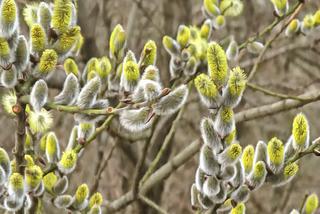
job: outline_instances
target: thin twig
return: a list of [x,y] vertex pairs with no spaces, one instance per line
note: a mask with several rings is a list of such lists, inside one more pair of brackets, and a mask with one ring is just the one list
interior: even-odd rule
[[155,210],[159,213],[164,214],[168,214],[168,213],[154,202],[148,198],[144,196],[140,195],[139,196],[139,200],[140,200]]
[[302,202],[300,206],[299,213],[302,213],[303,211],[304,206],[307,199],[309,195],[310,194],[306,193]]

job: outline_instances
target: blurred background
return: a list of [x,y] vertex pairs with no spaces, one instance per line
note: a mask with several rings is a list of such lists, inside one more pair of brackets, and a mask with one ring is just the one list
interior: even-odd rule
[[[79,61],[82,66],[90,57],[108,55],[108,40],[113,27],[118,23],[124,26],[128,36],[128,42],[127,47],[139,55],[145,43],[150,39],[154,40],[158,46],[157,66],[159,67],[164,85],[168,85],[169,79],[169,57],[163,48],[161,42],[164,35],[175,37],[178,24],[193,25],[200,25],[204,20],[201,10],[202,0],[79,0],[79,21],[85,41]],[[314,41],[320,38],[319,30],[315,34],[288,39],[282,35],[272,46],[267,53],[268,58],[261,64],[252,82],[274,91],[292,95],[299,95],[311,90],[320,89],[320,45],[312,45]],[[87,148],[79,162],[76,170],[71,176],[71,184],[73,188],[82,183],[92,184],[99,164],[112,149],[113,153],[103,173],[98,190],[102,193],[106,200],[113,201],[130,190],[134,171],[143,141],[132,139],[132,134],[128,137],[115,121],[108,132],[103,134],[91,145]],[[303,159],[299,174],[292,183],[283,187],[274,189],[267,185],[251,196],[247,206],[247,213],[251,214],[260,213],[287,213],[294,208],[299,208],[306,192],[315,192],[320,196],[320,159],[311,155]],[[311,139],[320,136],[320,103],[316,102],[300,108],[246,122],[237,123],[238,137],[241,145],[256,144],[258,140],[267,141],[274,136],[286,141],[291,133],[292,118],[301,111],[307,115],[311,129]],[[169,213],[192,213],[190,202],[190,187],[194,180],[194,176],[198,163],[198,155],[194,157],[176,171],[162,183],[156,186],[147,195]],[[244,41],[250,36],[254,35],[274,20],[272,4],[267,0],[245,0],[243,14],[235,18],[228,18],[226,27],[221,31],[213,33],[212,40],[221,41],[231,35],[240,43]],[[200,136],[199,123],[202,117],[208,115],[206,108],[202,106],[197,94],[193,90],[169,150],[163,158],[162,163],[164,163]],[[275,102],[280,100],[247,88],[242,102],[236,110],[238,112],[242,110]],[[63,146],[67,144],[70,131],[74,123],[73,116],[54,112],[55,122],[54,130]],[[1,108],[0,117],[1,134],[0,138],[1,146],[10,150],[14,144],[14,133],[15,123],[6,116]],[[159,136],[153,143],[147,158],[147,165],[153,159],[169,129],[172,117],[161,118],[161,126],[156,132]],[[155,211],[141,203],[135,202],[118,213],[156,213]],[[302,19],[304,15],[315,12],[320,6],[320,0],[309,0],[298,18]],[[246,71],[250,70],[255,56],[246,53],[237,64],[242,65]],[[20,8],[25,4],[32,2],[19,0]],[[55,213],[47,208],[45,213]],[[52,90],[52,95],[59,91]],[[142,136],[133,136],[134,139]],[[290,4],[296,2],[289,0]]]

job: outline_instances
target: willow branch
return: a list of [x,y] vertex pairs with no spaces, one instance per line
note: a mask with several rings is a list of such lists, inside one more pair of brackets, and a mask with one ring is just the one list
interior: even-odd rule
[[304,150],[295,154],[292,158],[289,159],[287,163],[289,164],[297,161],[303,157],[309,154],[313,154],[318,147],[320,147],[320,137],[318,137],[318,138],[313,141],[312,140],[311,146],[310,146]]
[[139,197],[139,201],[140,200],[144,203],[152,208],[159,213],[164,214],[168,214],[165,210],[160,207],[154,202],[148,198],[144,196],[140,195]]

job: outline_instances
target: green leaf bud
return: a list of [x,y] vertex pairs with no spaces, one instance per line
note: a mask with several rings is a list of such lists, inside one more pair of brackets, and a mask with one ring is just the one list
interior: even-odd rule
[[120,83],[120,87],[129,92],[133,92],[138,83],[140,77],[140,73],[138,64],[136,62],[132,61],[126,61],[123,66],[123,71],[121,77]]
[[79,84],[77,77],[72,73],[70,74],[69,74],[65,80],[63,87],[63,89],[58,95],[54,97],[55,103],[60,104],[67,105],[71,105],[75,103],[80,90],[79,87],[80,87]]
[[248,181],[250,188],[254,189],[258,189],[259,188],[264,184],[267,174],[267,172],[265,162],[261,161],[257,161],[259,162],[256,162],[253,168],[253,169],[249,175],[247,181],[248,179]]
[[98,71],[97,71],[99,75],[102,79],[107,77],[110,73],[112,69],[112,66],[110,61],[108,57],[104,56],[106,57],[102,57],[99,62],[99,67]]
[[54,71],[57,64],[58,55],[57,54],[53,49],[46,49],[42,54],[41,59],[40,57],[39,68],[39,72],[42,74],[47,74],[52,71]]
[[226,148],[222,153],[218,154],[217,159],[219,163],[225,166],[227,165],[231,165],[237,162],[241,155],[242,151],[242,147],[238,144],[232,144]]
[[43,173],[41,168],[39,166],[35,165],[28,167],[25,170],[25,179],[28,192],[29,191],[35,190],[40,184],[42,180]]
[[0,148],[0,169],[1,167],[3,171],[6,178],[11,174],[11,166],[9,157],[6,151],[2,148]]
[[88,184],[83,184],[78,187],[74,196],[73,208],[74,206],[76,209],[81,211],[82,210],[86,208],[88,204],[88,200],[87,200],[89,196],[89,189],[87,185]]
[[233,107],[237,106],[241,99],[246,86],[246,76],[244,72],[240,67],[236,67],[231,70],[230,75],[228,81],[227,87],[223,90],[224,104],[224,105]]
[[23,14],[24,20],[29,27],[30,28],[34,23],[38,23],[37,22],[38,17],[37,19],[38,4],[34,3],[30,4],[26,4],[26,5],[23,10]]
[[244,211],[246,210],[245,207],[244,203],[239,203],[238,205],[233,208],[232,209],[230,213],[231,214],[243,214],[247,213]]
[[320,9],[318,9],[318,11],[313,15],[314,17],[315,26],[319,26],[320,24]]
[[71,73],[75,75],[77,77],[79,77],[80,76],[78,67],[74,60],[70,58],[67,58],[64,62],[64,69],[67,75],[71,74]]
[[242,13],[243,9],[243,2],[240,0],[223,0],[222,2],[221,0],[219,7],[221,12],[226,16],[228,16],[233,17],[238,16]]
[[279,16],[283,16],[284,15],[288,12],[289,6],[288,0],[271,0],[272,4],[273,2],[274,9]]
[[194,84],[200,96],[201,100],[204,104],[210,108],[215,108],[218,106],[219,106],[221,98],[216,86],[209,76],[205,74],[201,74],[197,76],[194,81]]
[[58,164],[58,168],[62,173],[67,174],[71,173],[75,169],[77,161],[77,153],[73,150],[68,150],[63,153],[61,159]]
[[103,200],[103,195],[102,197],[101,193],[97,192],[95,193],[90,197],[89,204],[89,208],[91,208],[95,205],[101,206],[100,205],[102,204]]
[[243,202],[244,202],[244,203],[248,201],[250,193],[250,190],[247,185],[241,185],[241,186],[236,189],[236,190],[232,192],[231,196],[232,200],[233,200],[238,203]]
[[2,70],[1,75],[1,84],[6,88],[12,88],[17,84],[18,80],[18,74],[16,69],[14,65],[7,70]]
[[157,115],[165,115],[172,114],[182,107],[186,101],[188,96],[188,89],[186,85],[180,85],[180,86],[176,88],[171,92],[167,95],[161,98],[158,102],[153,105],[154,110]]
[[16,92],[10,91],[8,91],[10,92],[2,96],[1,102],[4,110],[10,115],[15,116],[15,114],[12,109],[17,103],[17,97],[15,93]]
[[48,96],[48,87],[45,81],[41,79],[34,84],[34,85],[31,91],[30,98],[30,103],[35,111],[40,111],[42,107],[46,104]]
[[309,125],[306,116],[303,114],[301,113],[297,115],[296,116],[293,121],[292,131],[293,141],[293,147],[296,149],[301,150],[309,146]]
[[150,112],[150,111],[149,107],[144,107],[140,109],[137,109],[125,110],[120,113],[120,118],[119,116],[120,123],[124,128],[132,132],[138,132],[150,127],[151,123],[150,121],[148,122],[147,122],[149,118]]
[[69,182],[67,176],[64,176],[57,181],[55,183],[53,187],[53,192],[58,195],[65,193],[68,188],[69,184]]
[[101,85],[101,82],[99,77],[95,77],[86,83],[86,84],[82,89],[78,97],[77,102],[77,106],[79,106],[81,108],[87,108],[91,107],[94,103],[96,99],[98,93],[99,93]]
[[254,161],[254,147],[251,145],[247,145],[249,146],[246,146],[243,152],[241,160],[244,167],[246,173],[250,173],[252,169]]
[[315,20],[313,16],[314,15],[309,14],[305,16],[302,22],[301,27],[301,31],[305,34],[309,34],[314,27],[315,25]]
[[257,163],[258,161],[262,161],[266,163],[267,163],[267,146],[265,142],[261,141],[259,141],[256,146],[255,152],[254,163]]
[[43,183],[46,190],[48,192],[52,194],[53,194],[53,188],[56,184],[58,180],[58,177],[53,173],[55,172],[50,172],[52,173],[49,173],[43,177]]
[[219,109],[216,119],[215,124],[215,129],[219,134],[219,135],[223,138],[232,132],[235,128],[234,113],[232,108],[231,107],[223,106]]
[[225,16],[221,15],[217,15],[219,16],[215,17],[213,24],[213,27],[218,30],[223,28],[224,27],[226,23]]
[[233,60],[237,58],[239,53],[239,48],[237,43],[233,38],[230,42],[226,51],[227,59],[229,60]]
[[0,4],[1,4],[0,7],[1,14],[0,19],[0,26],[1,24],[0,33],[1,37],[10,38],[14,33],[18,27],[18,9],[16,4],[14,0],[2,0]]
[[300,27],[300,23],[298,19],[293,19],[287,27],[285,32],[286,36],[292,36],[298,32]]
[[247,44],[247,49],[249,53],[256,54],[260,54],[264,48],[265,48],[263,43],[256,41],[252,42],[251,42]]
[[216,0],[204,0],[203,2],[203,6],[205,13],[206,14],[210,17],[214,17],[220,14],[220,11],[218,7],[216,6],[217,2]]
[[61,33],[61,32],[65,32],[69,27],[71,23],[72,19],[72,4],[71,0],[55,0],[54,3],[53,11],[52,15],[51,24],[52,28],[56,30]]
[[210,147],[215,154],[219,153],[222,149],[223,148],[222,145],[220,138],[217,132],[215,131],[214,126],[214,122],[209,118],[205,118],[203,119],[202,119],[200,127],[201,135],[204,143]]
[[178,28],[177,39],[176,37],[177,41],[181,47],[181,48],[185,48],[188,45],[190,37],[190,30],[187,26],[183,25],[180,25]]
[[58,140],[54,132],[50,132],[47,136],[46,143],[46,154],[47,160],[50,164],[51,163],[58,161],[60,158],[60,148]]
[[40,109],[42,110],[38,112],[32,111],[28,114],[28,123],[33,134],[34,133],[43,133],[49,129],[53,124],[52,114],[44,109]]
[[212,33],[212,24],[211,20],[207,19],[203,24],[201,27],[200,32],[201,39],[202,38],[206,40],[208,40],[210,37]]
[[205,181],[203,187],[203,193],[208,196],[211,197],[216,195],[220,190],[220,184],[218,179],[213,175],[214,176],[209,176]]
[[56,197],[53,202],[56,207],[60,209],[65,209],[69,207],[73,203],[73,199],[71,195],[60,195]]
[[38,23],[42,24],[41,25],[46,31],[49,30],[50,26],[51,19],[52,17],[52,13],[50,8],[48,4],[44,2],[40,2],[39,7],[37,13]]
[[119,25],[116,25],[111,34],[109,42],[110,53],[110,57],[112,58],[121,59],[123,54],[123,51],[126,44],[126,34],[122,26],[118,24]]
[[24,180],[22,175],[18,173],[14,173],[10,175],[8,182],[8,194],[13,197],[19,200],[20,199],[24,197],[25,191],[25,187]]
[[210,147],[206,145],[203,145],[200,151],[199,162],[199,166],[202,171],[208,175],[216,175],[219,171],[219,165],[216,159],[215,158],[213,153]]
[[26,162],[26,167],[31,167],[35,165],[34,161],[31,155],[25,155],[24,158]]
[[0,38],[0,64],[3,66],[5,66],[9,64],[10,62],[11,55],[10,54],[10,49],[8,41],[4,38]]
[[28,44],[24,36],[20,36],[18,37],[18,41],[17,48],[15,54],[15,60],[14,65],[16,68],[18,73],[24,72],[27,67],[29,62],[29,51]]
[[275,137],[268,142],[267,150],[268,154],[268,164],[270,169],[275,173],[277,172],[282,168],[284,160],[284,146],[282,142],[282,141]]
[[168,36],[164,36],[162,40],[162,43],[167,52],[172,56],[176,56],[180,54],[180,47],[178,43],[172,38]]
[[218,88],[222,86],[226,82],[228,75],[228,69],[227,58],[225,53],[221,46],[215,42],[211,42],[208,46],[207,52],[207,56],[209,72],[210,76]]
[[143,70],[150,65],[155,65],[157,56],[157,48],[156,44],[153,40],[149,40],[145,45],[141,54],[139,62],[139,67]]
[[313,194],[309,195],[306,200],[304,208],[306,214],[314,214],[319,206],[318,197],[314,192]]
[[203,186],[206,179],[206,175],[204,171],[202,171],[200,167],[199,167],[196,172],[195,177],[195,181],[196,187],[199,192],[203,192]]
[[39,24],[33,24],[30,30],[30,36],[31,48],[31,52],[34,53],[41,54],[44,50],[46,47],[47,40],[45,31],[41,25]]

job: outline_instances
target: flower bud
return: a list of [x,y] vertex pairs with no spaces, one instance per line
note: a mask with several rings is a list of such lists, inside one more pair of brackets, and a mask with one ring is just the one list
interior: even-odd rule
[[155,65],[157,56],[157,48],[156,44],[153,40],[149,40],[145,45],[141,54],[139,62],[139,67],[143,70],[150,65]]
[[41,111],[38,112],[32,111],[28,114],[28,123],[33,134],[34,133],[43,133],[45,132],[52,127],[53,123],[53,121],[51,113],[42,108]]
[[219,134],[222,138],[223,138],[229,134],[233,131],[235,127],[234,114],[233,110],[231,107],[223,106],[219,109],[216,119],[215,124],[215,129]]
[[245,207],[244,203],[240,203],[238,204],[237,205],[237,206],[233,208],[232,209],[230,213],[231,214],[243,214],[247,213],[244,211],[246,210]]
[[117,59],[122,58],[123,52],[126,42],[126,34],[122,26],[118,24],[119,25],[116,25],[111,34],[109,43],[110,51],[110,56],[111,58],[115,58]]
[[17,103],[17,98],[15,92],[9,91],[7,94],[3,95],[2,100],[1,98],[1,103],[3,107],[3,108],[5,111],[6,112],[12,116],[13,116],[17,115],[13,112],[13,108]]
[[235,67],[237,68],[232,69],[229,77],[227,87],[223,90],[224,104],[224,105],[233,107],[237,106],[241,99],[246,86],[246,76],[244,72],[240,67]]
[[120,87],[129,92],[133,92],[138,83],[140,77],[140,73],[138,64],[136,62],[132,61],[126,61],[123,66],[123,71],[121,77],[120,83]]
[[142,75],[141,79],[144,80],[152,80],[158,82],[160,82],[160,77],[159,70],[156,66],[150,65],[145,69],[145,70],[143,74]]
[[60,55],[66,55],[68,56],[70,52],[75,47],[78,40],[81,34],[81,30],[79,26],[75,26],[66,30],[65,32],[61,34],[58,40],[54,43],[53,47],[56,52]]
[[256,41],[252,42],[251,42],[247,44],[247,49],[249,53],[256,54],[260,54],[264,48],[264,44],[260,42]]
[[203,3],[203,7],[206,14],[210,17],[214,17],[220,14],[220,10],[219,9],[216,5],[217,1],[215,0],[204,0]]
[[188,90],[187,86],[183,84],[176,88],[167,95],[161,98],[158,102],[153,105],[154,110],[157,115],[165,115],[172,114],[182,107],[186,101],[187,99],[188,94]]
[[238,144],[232,144],[226,148],[222,153],[218,154],[218,162],[224,166],[227,165],[231,165],[237,162],[237,161],[240,157],[242,152],[242,147]]
[[12,88],[17,84],[18,80],[18,74],[16,69],[14,65],[7,70],[2,70],[1,75],[1,83],[4,87],[8,88]]
[[289,6],[288,0],[271,0],[272,4],[273,2],[274,8],[274,9],[278,15],[278,16],[282,16],[286,14],[288,12]]
[[87,108],[91,107],[94,103],[96,99],[98,93],[99,93],[101,85],[101,82],[99,77],[95,77],[86,83],[86,84],[82,89],[78,97],[77,102],[77,106],[78,106],[83,109],[83,108]]
[[25,187],[23,177],[21,174],[18,173],[14,173],[10,175],[8,183],[8,192],[9,196],[10,196],[15,199],[18,200],[23,198],[25,193]]
[[202,137],[204,143],[210,147],[215,154],[219,153],[222,149],[222,145],[221,140],[217,132],[215,131],[214,126],[214,122],[209,118],[203,118],[201,122],[200,129]]
[[198,201],[197,197],[198,199],[198,191],[196,187],[196,184],[192,184],[190,194],[191,192],[191,198],[190,196],[191,200],[191,204],[192,208],[195,208],[197,205]]
[[210,175],[216,175],[219,171],[219,165],[216,159],[215,158],[213,153],[210,147],[206,145],[203,145],[200,151],[199,162],[199,166],[202,171],[204,171],[205,174]]
[[292,130],[293,141],[293,145],[294,149],[302,150],[307,147],[309,146],[309,125],[306,117],[304,114],[300,113],[294,118]]
[[49,30],[50,26],[50,24],[52,17],[52,13],[50,8],[48,4],[44,2],[40,2],[39,7],[37,13],[38,23],[42,24],[41,25],[46,31]]
[[77,161],[77,153],[73,150],[68,150],[63,153],[61,159],[58,164],[58,168],[62,173],[67,174],[71,173],[75,169]]
[[80,75],[78,67],[74,60],[70,58],[67,58],[64,62],[64,69],[67,75],[71,74],[71,73],[73,74],[77,77],[81,76]]
[[39,24],[33,24],[30,30],[30,38],[31,48],[31,52],[35,54],[41,54],[44,50],[46,46],[47,40],[45,31],[41,25]]
[[318,9],[318,10],[313,16],[314,18],[315,26],[319,26],[320,24],[320,9]]
[[72,196],[68,195],[60,195],[56,197],[53,202],[56,207],[60,209],[65,209],[69,207],[73,203],[73,199]]
[[198,167],[195,175],[195,183],[196,187],[199,192],[203,192],[203,186],[206,179],[206,175],[204,171],[199,167],[199,169]]
[[232,205],[232,201],[230,198],[226,200],[217,210],[217,214],[229,214],[232,208],[233,208]]
[[224,85],[227,80],[228,74],[228,69],[227,58],[225,53],[221,46],[215,42],[211,42],[208,46],[207,53],[207,57],[209,72],[209,74],[212,79],[218,88],[219,88]]
[[46,143],[46,154],[47,160],[50,164],[51,163],[58,161],[60,158],[60,148],[58,140],[54,132],[50,132],[47,136]]
[[104,56],[106,57],[102,57],[99,62],[99,68],[101,69],[98,69],[98,74],[102,79],[107,77],[110,73],[112,69],[112,66],[110,61],[108,57]]
[[195,74],[196,72],[196,71],[198,64],[197,59],[193,56],[191,57],[190,57],[185,66],[184,73],[185,75],[189,75],[190,76]]
[[214,176],[209,176],[205,181],[203,187],[203,193],[208,196],[211,197],[216,195],[220,190],[220,183],[218,179],[213,175]]
[[242,185],[244,183],[245,179],[245,174],[243,166],[241,162],[242,161],[237,161],[235,165],[236,169],[236,175],[234,176],[232,182],[231,180],[232,186],[236,187]]
[[319,205],[318,200],[318,196],[314,193],[310,195],[309,195],[306,200],[304,209],[306,214],[314,214],[316,211]]
[[37,14],[38,8],[36,4],[26,4],[24,8],[23,9],[23,14],[24,20],[28,26],[29,28],[35,23],[37,23]]
[[30,98],[30,103],[35,111],[38,112],[40,111],[42,107],[46,104],[48,95],[48,87],[45,81],[41,79],[40,78],[34,85],[31,91]]
[[87,62],[83,72],[82,77],[83,81],[85,82],[92,79],[93,76],[94,78],[94,75],[91,74],[95,74],[96,75],[99,69],[100,69],[99,66],[99,62],[98,58],[94,57],[92,58]]
[[58,55],[57,54],[53,49],[46,49],[42,54],[41,59],[40,57],[39,68],[39,72],[42,74],[47,74],[52,71],[54,71],[57,64]]
[[228,166],[224,166],[222,169],[220,175],[219,173],[219,178],[221,178],[221,180],[225,181],[229,181],[233,179],[236,174],[236,170],[235,166],[231,165],[226,165]]
[[233,144],[236,139],[236,129],[235,129],[229,133],[223,140],[224,140],[224,145],[225,145],[227,146]]
[[66,149],[66,151],[74,149],[78,142],[78,126],[74,126],[70,134],[70,135]]
[[55,0],[54,3],[53,11],[52,15],[51,24],[52,28],[56,30],[61,33],[61,32],[65,32],[69,27],[71,23],[72,19],[72,4],[71,0]]
[[218,30],[223,28],[225,26],[226,22],[225,17],[222,15],[217,15],[219,16],[215,17],[213,24],[213,27]]
[[237,58],[239,53],[239,49],[238,45],[236,41],[232,39],[230,42],[226,51],[227,59],[229,60],[233,60]]
[[142,107],[144,108],[136,109],[125,110],[120,113],[119,121],[120,119],[120,124],[126,129],[133,132],[138,132],[150,127],[151,123],[152,122],[148,122],[148,120],[150,113],[150,108],[148,107]]
[[71,105],[75,103],[78,95],[79,93],[79,83],[77,77],[72,73],[70,74],[69,74],[65,80],[63,87],[63,90],[54,98],[55,102],[55,103],[65,105]]
[[247,145],[249,146],[246,146],[244,150],[242,155],[242,159],[241,160],[246,173],[250,173],[252,169],[254,160],[254,147],[251,145]]
[[28,65],[29,61],[29,53],[28,44],[24,36],[19,36],[18,39],[17,49],[16,49],[14,66],[16,67],[18,73],[24,72]]
[[162,42],[163,45],[166,50],[171,56],[175,56],[179,55],[181,50],[179,44],[172,38],[168,36],[164,36]]
[[203,24],[201,27],[200,32],[201,39],[202,38],[206,40],[208,40],[210,38],[212,31],[212,23],[210,19],[207,19]]
[[268,164],[270,169],[275,173],[277,172],[282,168],[284,160],[284,146],[282,142],[282,141],[275,137],[268,142],[267,150],[268,154]]
[[190,30],[187,26],[183,25],[180,25],[178,28],[177,38],[176,38],[181,48],[185,48],[188,45],[190,37]]
[[158,98],[161,93],[161,88],[160,84],[154,81],[148,80],[143,80],[140,82],[144,82],[141,84],[143,85],[144,97],[145,100],[150,102],[156,100],[156,98]]
[[243,9],[243,2],[240,0],[224,0],[220,3],[219,7],[221,11],[222,11],[225,16],[229,16],[233,17],[238,16],[242,13]]
[[69,185],[69,182],[67,176],[64,176],[57,181],[55,183],[53,187],[53,192],[58,195],[63,194],[67,189]]
[[201,193],[199,193],[198,196],[198,201],[202,208],[204,209],[208,209],[214,205],[213,201],[212,200],[212,199],[205,195]]
[[240,202],[244,202],[248,201],[250,193],[250,191],[247,185],[243,185],[239,187],[234,191],[232,192],[231,197],[235,202],[240,203]]
[[216,195],[212,197],[212,201],[217,204],[222,203],[227,199],[227,191],[228,189],[225,183],[224,182],[220,182],[220,190]]
[[247,180],[250,186],[250,188],[254,189],[258,189],[259,188],[264,184],[267,174],[266,166],[264,162],[263,161],[260,161],[256,162],[253,168],[253,169],[249,175]]
[[39,187],[40,183],[41,183],[43,174],[42,170],[39,166],[35,165],[31,166],[30,166],[25,169],[25,178],[27,190],[30,191],[34,190]]
[[96,205],[95,205],[89,210],[88,214],[101,214],[102,213],[101,208],[100,206]]
[[292,36],[298,32],[300,27],[300,23],[298,19],[293,19],[290,23],[286,29],[285,33],[287,37],[288,36]]
[[265,142],[263,141],[258,141],[257,145],[256,146],[255,152],[254,163],[257,163],[258,161],[262,161],[266,163],[267,163],[267,146]]
[[10,62],[11,55],[10,54],[10,47],[8,41],[4,38],[0,38],[0,64],[3,66],[7,66]]
[[0,15],[1,13],[0,20],[0,26],[1,24],[0,33],[1,37],[8,38],[10,38],[14,33],[17,29],[19,24],[18,21],[18,9],[16,4],[14,0],[2,0],[0,4]]
[[9,157],[6,151],[2,148],[0,148],[0,167],[3,171],[5,178],[6,179],[11,173],[11,166]]
[[53,173],[55,172],[50,172],[52,173],[49,173],[43,177],[43,183],[46,191],[52,194],[53,194],[53,188],[56,184],[58,180],[58,177]]
[[288,214],[300,214],[300,212],[298,210],[295,209],[291,210],[292,211]]
[[103,195],[102,197],[101,193],[97,192],[95,193],[90,197],[89,204],[89,208],[91,208],[95,205],[100,206],[102,204],[103,200]]
[[200,96],[201,100],[204,104],[210,108],[217,108],[217,106],[219,106],[221,98],[219,93],[214,83],[210,78],[210,77],[205,74],[201,74],[197,76],[194,81],[194,84]]
[[289,163],[288,165],[284,166],[279,174],[277,174],[270,176],[267,177],[267,182],[270,182],[273,186],[278,187],[286,184],[290,182],[294,177],[298,171],[299,170],[299,166],[295,163]]
[[83,184],[78,187],[74,196],[73,208],[74,206],[76,209],[81,211],[82,210],[86,208],[88,204],[89,189],[87,185],[88,184]]

